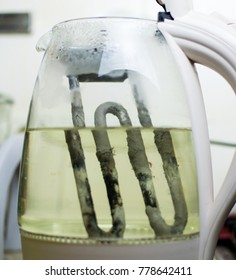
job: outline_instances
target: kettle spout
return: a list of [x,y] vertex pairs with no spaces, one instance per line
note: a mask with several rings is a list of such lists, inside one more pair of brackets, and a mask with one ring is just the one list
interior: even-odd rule
[[46,51],[46,50],[48,47],[51,39],[52,31],[50,31],[48,32],[42,36],[41,36],[36,45],[36,49],[38,52],[45,51]]

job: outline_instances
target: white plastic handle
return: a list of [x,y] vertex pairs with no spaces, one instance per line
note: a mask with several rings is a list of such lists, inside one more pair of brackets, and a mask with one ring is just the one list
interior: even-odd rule
[[181,17],[188,13],[189,11],[193,9],[193,5],[192,0],[177,0],[179,1],[173,0],[164,0],[163,2],[165,3],[166,9],[169,12],[171,12],[171,14],[174,18],[179,17]]
[[209,67],[221,74],[230,84],[235,92],[236,88],[236,77],[235,73],[236,69],[236,61],[235,57],[236,53],[236,33],[234,29],[221,20],[214,17],[211,17],[192,11],[185,16],[172,21],[166,21],[163,23],[159,23],[159,30],[166,31],[173,36],[178,44],[187,56],[191,60]]
[[[215,17],[211,17],[192,11],[183,17],[178,18],[173,21],[168,20],[163,23],[159,23],[159,27],[162,32],[170,34],[181,48],[186,55],[190,60],[204,65],[216,71],[226,79],[232,87],[236,94],[236,34],[235,29],[231,28],[227,23]],[[215,247],[219,233],[226,218],[230,210],[233,206],[236,200],[236,152],[229,170],[229,171],[221,188],[215,200],[213,200],[213,196],[209,199],[207,189],[202,189],[200,193],[200,207],[200,211],[207,211],[201,214],[201,225],[200,240],[199,259],[212,259],[214,254]],[[206,188],[210,187],[206,183]]]

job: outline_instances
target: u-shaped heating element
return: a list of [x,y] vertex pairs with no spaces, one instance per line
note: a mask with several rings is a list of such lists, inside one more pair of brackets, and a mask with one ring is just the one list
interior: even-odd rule
[[[97,150],[97,157],[100,163],[101,168],[106,186],[112,219],[112,226],[109,232],[105,232],[98,226],[85,164],[85,160],[79,133],[77,129],[65,131],[65,135],[69,150],[75,178],[84,224],[89,237],[122,237],[125,230],[125,214],[119,188],[118,177],[112,150],[106,130],[98,128],[101,127],[106,127],[106,115],[110,113],[116,116],[119,120],[120,124],[126,128],[128,147],[128,153],[131,165],[139,182],[150,224],[156,236],[182,233],[187,223],[188,213],[178,169],[178,164],[175,155],[171,136],[169,131],[159,131],[154,128],[154,140],[163,162],[163,168],[170,191],[175,211],[174,221],[173,225],[168,225],[163,218],[157,201],[151,173],[140,129],[132,127],[132,124],[128,114],[124,107],[117,103],[111,102],[107,102],[100,105],[95,112],[95,121],[96,129],[92,130]],[[83,108],[78,84],[76,77],[69,77],[72,94],[72,115],[74,126],[77,127],[85,126],[83,115],[78,114],[78,110],[83,112]],[[143,127],[152,127],[152,123],[147,109],[141,100],[139,100],[136,88],[133,89],[140,122]]]
[[[100,164],[103,176],[106,186],[107,194],[109,202],[111,212],[112,220],[112,227],[111,232],[116,234],[118,236],[122,236],[124,232],[125,228],[125,216],[122,199],[120,193],[119,185],[118,180],[118,176],[113,155],[113,150],[110,144],[109,138],[106,130],[103,129],[106,127],[106,115],[110,113],[116,116],[119,120],[122,126],[130,126],[131,124],[127,111],[120,105],[116,103],[111,102],[107,102],[102,104],[96,109],[95,114],[95,125],[98,129],[93,129],[93,135],[96,146],[96,154]],[[98,128],[101,127],[101,129]]]

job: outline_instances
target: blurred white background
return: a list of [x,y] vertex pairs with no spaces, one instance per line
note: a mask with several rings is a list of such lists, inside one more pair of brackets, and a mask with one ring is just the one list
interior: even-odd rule
[[[12,118],[13,124],[13,132],[24,126],[26,122],[29,105],[35,81],[42,57],[44,53],[36,53],[35,46],[38,40],[43,34],[50,30],[52,26],[59,22],[66,20],[80,17],[101,16],[111,15],[116,16],[129,16],[153,19],[157,19],[157,13],[162,9],[157,4],[155,0],[121,0],[117,1],[105,0],[62,0],[58,1],[54,0],[2,0],[0,6],[0,13],[19,12],[30,12],[32,17],[31,30],[30,34],[0,34],[0,93],[4,93],[12,97],[15,101]],[[204,96],[209,124],[210,138],[214,140],[227,142],[236,144],[236,110],[235,97],[231,88],[219,75],[199,65],[198,70]],[[200,12],[207,13],[217,12],[222,14],[227,17],[236,19],[236,4],[235,0],[193,0],[194,9]],[[214,177],[217,190],[220,186],[232,157],[234,148],[212,145],[212,152],[214,167]]]

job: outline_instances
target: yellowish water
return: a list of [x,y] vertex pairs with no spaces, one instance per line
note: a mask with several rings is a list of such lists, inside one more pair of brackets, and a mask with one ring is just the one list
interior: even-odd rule
[[[84,225],[70,156],[65,138],[65,131],[61,129],[27,130],[20,179],[19,214],[19,220],[22,236],[45,241],[87,244],[90,242],[99,241],[99,238],[89,239]],[[107,130],[112,149],[117,171],[120,191],[124,209],[126,226],[123,237],[119,239],[119,244],[156,241],[158,240],[151,227],[145,211],[145,206],[138,180],[136,177],[128,156],[127,135],[125,128],[115,128]],[[186,129],[170,129],[181,180],[188,213],[188,220],[183,233],[177,236],[162,236],[161,239],[184,239],[199,233],[199,219],[198,202],[197,181],[191,131]],[[109,203],[100,165],[96,155],[96,148],[93,135],[90,128],[79,129],[85,159],[85,163],[92,197],[99,227],[108,232],[112,225]],[[157,150],[154,140],[153,129],[146,129],[142,128],[141,132],[151,172],[157,198],[163,218],[169,225],[173,223],[175,213],[169,188],[163,171],[162,160]],[[109,242],[118,242],[109,238]]]

